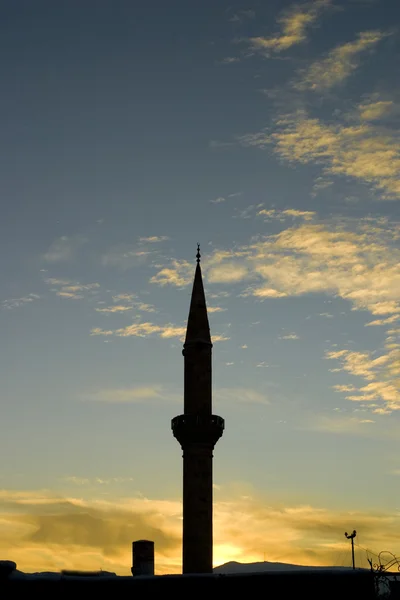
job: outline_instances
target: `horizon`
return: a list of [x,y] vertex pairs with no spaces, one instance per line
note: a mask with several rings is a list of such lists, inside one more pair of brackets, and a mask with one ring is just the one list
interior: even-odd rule
[[2,132],[2,205],[0,326],[2,334],[0,369],[2,416],[0,423],[0,552],[21,571],[104,570],[130,575],[131,542],[144,537],[155,541],[156,574],[181,572],[182,457],[171,431],[171,418],[183,412],[183,345],[198,242],[213,346],[213,413],[225,418],[226,429],[214,452],[214,567],[229,562],[278,562],[325,567],[352,554],[344,532],[356,529],[358,557],[386,550],[400,556],[399,463],[397,447],[400,431],[400,87],[396,82],[400,53],[400,7],[395,0],[229,1],[204,0],[197,6],[178,0],[133,6],[130,1],[56,4],[48,0],[3,2],[0,21],[4,94],[0,99]]

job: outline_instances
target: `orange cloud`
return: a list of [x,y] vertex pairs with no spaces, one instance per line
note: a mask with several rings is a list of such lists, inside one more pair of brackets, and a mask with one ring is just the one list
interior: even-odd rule
[[[79,569],[106,570],[128,575],[131,567],[131,541],[145,537],[155,541],[156,559],[156,573],[181,572],[181,502],[177,500],[154,500],[146,498],[114,498],[110,500],[63,498],[49,492],[17,491],[2,490],[0,494],[0,551],[5,558],[16,561],[19,569],[28,572],[42,570]],[[350,564],[350,551],[342,533],[350,526],[362,531],[364,544],[376,552],[388,547],[395,553],[399,551],[400,519],[398,514],[384,514],[377,512],[332,510],[311,506],[286,506],[270,505],[261,498],[228,493],[222,498],[223,492],[217,485],[215,489],[216,499],[214,509],[214,561],[216,565],[232,560],[249,562],[268,560],[310,565],[334,565],[339,553],[346,549]],[[364,552],[364,566],[368,566]]]

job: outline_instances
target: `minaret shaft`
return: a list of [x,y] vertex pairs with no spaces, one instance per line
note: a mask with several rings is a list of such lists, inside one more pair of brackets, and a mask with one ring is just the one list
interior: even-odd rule
[[224,420],[220,417],[212,414],[212,346],[200,265],[200,254],[198,249],[196,270],[194,280],[186,335],[183,352],[184,358],[184,414],[176,417],[172,420],[172,429],[174,435],[181,445],[183,452],[183,573],[212,573],[213,566],[213,450],[224,429]]
[[212,477],[212,448],[200,445],[190,445],[184,449],[183,456],[183,573],[212,573],[213,555],[213,533],[212,518],[213,514]]

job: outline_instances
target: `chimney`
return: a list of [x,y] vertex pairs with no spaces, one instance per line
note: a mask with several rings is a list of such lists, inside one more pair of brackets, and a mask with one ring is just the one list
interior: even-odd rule
[[132,566],[131,571],[133,576],[154,576],[154,542],[146,540],[139,540],[132,543]]

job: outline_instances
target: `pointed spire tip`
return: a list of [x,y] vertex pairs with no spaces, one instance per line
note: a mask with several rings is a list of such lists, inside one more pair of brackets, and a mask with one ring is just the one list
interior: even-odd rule
[[198,242],[197,246],[197,250],[196,259],[198,265],[200,262],[201,257],[200,250],[200,245]]

